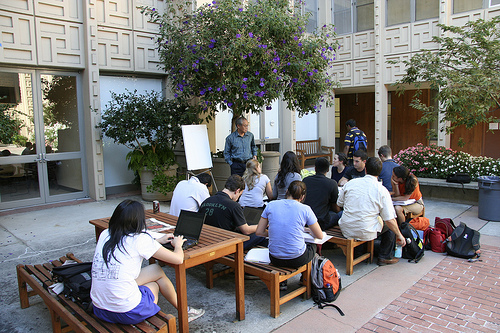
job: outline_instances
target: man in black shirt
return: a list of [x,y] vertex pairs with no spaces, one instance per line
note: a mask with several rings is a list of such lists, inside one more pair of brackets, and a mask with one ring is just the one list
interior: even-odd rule
[[325,177],[329,169],[329,162],[325,157],[316,158],[315,167],[316,174],[305,178],[303,180],[307,188],[304,203],[305,204],[311,207],[317,218],[322,230],[325,230],[339,224],[338,223],[339,217],[336,213],[340,210],[336,203],[338,196],[338,188],[337,183],[335,180]]
[[365,170],[365,165],[368,157],[366,152],[363,150],[358,150],[354,152],[353,159],[353,166],[349,167],[344,174],[337,185],[342,186],[350,180],[356,178],[364,177],[366,173]]
[[245,251],[257,245],[262,245],[267,246],[267,238],[256,236],[255,233],[257,225],[248,225],[245,219],[242,207],[237,202],[242,193],[245,188],[245,184],[241,176],[234,174],[229,177],[225,184],[225,188],[214,195],[206,199],[200,206],[199,212],[206,214],[205,224],[231,231],[236,231],[249,236],[251,238],[243,243]]

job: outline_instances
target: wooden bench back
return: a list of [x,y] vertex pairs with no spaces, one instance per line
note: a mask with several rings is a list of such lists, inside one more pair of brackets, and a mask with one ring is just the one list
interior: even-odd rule
[[299,150],[304,151],[305,155],[314,154],[321,152],[321,138],[320,138],[316,140],[314,140],[296,141],[296,148],[297,152]]

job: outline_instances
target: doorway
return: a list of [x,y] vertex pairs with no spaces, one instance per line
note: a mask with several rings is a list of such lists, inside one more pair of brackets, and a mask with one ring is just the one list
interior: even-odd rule
[[275,100],[271,105],[267,107],[259,114],[252,114],[248,117],[249,119],[251,131],[254,135],[255,143],[261,152],[268,151],[280,151],[280,146],[281,140],[279,137],[280,130],[279,115],[280,100]]
[[2,114],[2,128],[8,128],[9,132],[2,130],[0,137],[0,147],[2,155],[0,159],[0,209],[14,208],[80,198],[87,196],[87,183],[84,176],[85,172],[83,142],[83,119],[81,98],[81,76],[76,73],[57,72],[37,70],[22,70],[0,69],[0,107]]

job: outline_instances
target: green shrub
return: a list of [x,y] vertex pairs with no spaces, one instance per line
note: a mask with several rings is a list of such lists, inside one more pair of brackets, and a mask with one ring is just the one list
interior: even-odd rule
[[442,146],[438,146],[434,144],[426,146],[420,143],[415,146],[408,147],[394,156],[394,159],[397,163],[405,166],[418,177],[445,179],[448,175],[460,172],[465,172],[469,173],[474,181],[480,176],[500,176],[500,159],[478,156],[473,156],[467,153],[453,150]]

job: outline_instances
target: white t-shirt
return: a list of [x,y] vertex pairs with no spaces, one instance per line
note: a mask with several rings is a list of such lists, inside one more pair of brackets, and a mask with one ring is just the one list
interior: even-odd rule
[[179,182],[174,190],[170,206],[170,214],[175,216],[179,216],[181,210],[186,210],[196,212],[198,212],[201,203],[210,196],[208,189],[206,185],[201,183],[197,177],[192,177],[188,180],[184,180]]
[[367,175],[363,177],[352,179],[344,185],[342,189],[339,193],[337,204],[344,209],[343,214],[339,221],[339,225],[343,235],[347,238],[351,238],[359,240],[371,240],[377,238],[377,232],[381,231],[383,226],[379,217],[384,221],[396,218],[395,212],[389,192],[375,176]]
[[264,204],[263,198],[267,184],[271,181],[266,174],[261,174],[259,179],[254,179],[256,181],[252,190],[249,190],[247,184],[245,184],[245,189],[240,197],[239,202],[242,207],[262,207]]
[[[104,230],[101,234],[97,243],[92,266],[92,278],[91,297],[94,305],[98,308],[120,313],[126,312],[132,310],[140,303],[142,295],[135,280],[140,274],[143,259],[148,260],[162,245],[156,241],[149,235],[144,233],[123,237],[123,247],[115,248],[114,253],[117,261],[112,256],[106,267],[102,254],[102,249],[105,243],[109,238],[109,230]],[[122,250],[125,248],[126,252]]]

